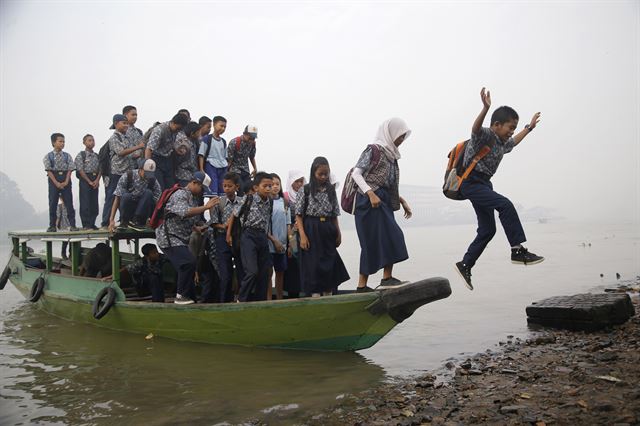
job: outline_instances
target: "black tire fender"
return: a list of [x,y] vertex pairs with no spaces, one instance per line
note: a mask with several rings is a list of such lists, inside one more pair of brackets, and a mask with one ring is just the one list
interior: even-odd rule
[[9,266],[6,266],[2,273],[2,275],[0,277],[0,290],[4,289],[5,286],[11,274],[11,270]]
[[116,292],[113,288],[109,287],[105,287],[98,293],[93,303],[92,308],[92,313],[94,318],[98,320],[105,316],[113,305],[114,305],[116,297]]
[[33,303],[37,302],[40,298],[42,295],[44,290],[45,282],[44,278],[41,276],[36,279],[33,284],[30,292],[30,296],[29,301]]

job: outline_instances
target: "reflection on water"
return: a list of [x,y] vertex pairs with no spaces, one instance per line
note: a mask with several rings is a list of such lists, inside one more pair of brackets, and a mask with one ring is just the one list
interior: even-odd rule
[[223,347],[172,341],[163,339],[145,340],[142,336],[125,334],[65,321],[40,312],[29,305],[23,303],[6,316],[0,340],[1,396],[0,424],[14,423],[20,420],[30,423],[36,421],[74,423],[111,423],[120,419],[128,423],[145,424],[237,421],[253,418],[269,419],[284,414],[291,420],[300,412],[325,405],[333,401],[337,395],[368,387],[383,379],[383,370],[355,353],[328,353]]

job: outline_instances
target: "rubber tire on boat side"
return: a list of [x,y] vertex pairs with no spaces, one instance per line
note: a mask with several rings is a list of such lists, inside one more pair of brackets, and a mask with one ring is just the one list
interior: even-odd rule
[[43,277],[38,277],[34,282],[31,289],[29,301],[33,303],[37,302],[41,296],[42,296],[45,284],[45,281]]
[[[92,313],[94,318],[98,320],[105,316],[108,312],[115,302],[116,297],[116,293],[114,289],[110,287],[105,287],[98,293],[92,307]],[[106,295],[106,299],[102,307],[101,304]]]
[[2,275],[0,277],[0,290],[4,289],[5,286],[11,274],[11,270],[9,266],[6,266],[2,273]]

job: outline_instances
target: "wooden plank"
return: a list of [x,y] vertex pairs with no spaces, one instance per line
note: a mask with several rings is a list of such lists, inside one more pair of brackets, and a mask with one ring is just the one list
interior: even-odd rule
[[46,244],[46,267],[47,271],[51,271],[53,267],[53,253],[52,255],[53,248],[53,244],[51,241],[47,241]]
[[78,241],[73,241],[70,243],[71,247],[71,272],[73,276],[77,276],[79,272],[80,260],[81,243]]

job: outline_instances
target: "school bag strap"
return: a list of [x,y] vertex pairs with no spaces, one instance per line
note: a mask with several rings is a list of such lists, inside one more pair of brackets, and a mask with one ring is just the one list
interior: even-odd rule
[[[352,167],[348,172],[344,182],[340,199],[340,203],[342,210],[350,214],[354,214],[355,212],[356,196],[359,188],[352,176],[353,172],[356,167]],[[381,157],[381,148],[376,144],[371,144],[366,148],[371,148],[371,160],[369,169],[363,172],[363,177],[364,177],[379,164]]]
[[464,169],[464,162],[466,149],[471,140],[466,140],[457,144],[448,154],[449,159],[445,173],[443,192],[446,197],[455,200],[460,200],[464,199],[460,192],[460,188],[463,181],[467,179],[478,163],[482,159],[491,152],[495,144],[495,140],[491,140],[482,146],[474,156],[468,166]]

